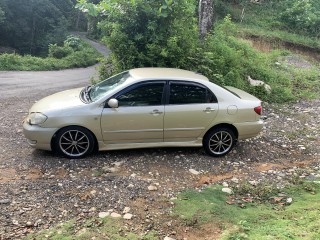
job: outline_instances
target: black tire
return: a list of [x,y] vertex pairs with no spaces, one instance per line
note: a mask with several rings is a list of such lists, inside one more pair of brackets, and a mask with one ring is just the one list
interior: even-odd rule
[[93,136],[91,132],[84,128],[76,126],[69,126],[71,127],[66,127],[60,130],[57,134],[55,138],[55,148],[58,153],[68,158],[75,159],[83,158],[91,153],[94,149],[95,141]]
[[236,138],[234,132],[230,129],[226,127],[219,127],[209,131],[205,136],[203,140],[203,146],[207,154],[208,154],[215,157],[220,157],[225,155],[230,152],[235,144],[236,140]]

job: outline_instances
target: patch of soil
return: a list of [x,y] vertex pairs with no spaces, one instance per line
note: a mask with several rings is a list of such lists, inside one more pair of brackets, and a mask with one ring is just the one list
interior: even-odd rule
[[246,37],[246,39],[251,45],[251,46],[260,51],[265,52],[269,52],[276,49],[286,49],[291,51],[291,52],[305,56],[305,57],[313,59],[317,61],[320,61],[320,49],[306,46],[289,42],[287,42],[275,39],[267,39],[263,37],[259,36],[251,35]]
[[15,169],[13,168],[2,168],[4,169],[0,169],[0,183],[4,183],[10,181],[16,180],[17,178],[17,173]]
[[192,240],[200,240],[198,239],[207,240],[215,240],[220,239],[223,230],[217,226],[217,223],[208,223],[198,227],[187,227],[189,226],[179,227],[177,230],[177,236],[179,236],[180,237],[176,240],[182,239],[181,240],[185,239]]

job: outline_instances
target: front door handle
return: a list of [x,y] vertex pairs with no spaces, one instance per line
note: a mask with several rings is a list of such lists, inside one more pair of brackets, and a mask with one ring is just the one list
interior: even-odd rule
[[163,113],[164,112],[162,112],[157,109],[156,109],[151,112],[150,113],[150,114],[155,115],[159,115]]
[[203,112],[208,113],[214,112],[215,110],[215,109],[208,107],[204,110],[203,111]]

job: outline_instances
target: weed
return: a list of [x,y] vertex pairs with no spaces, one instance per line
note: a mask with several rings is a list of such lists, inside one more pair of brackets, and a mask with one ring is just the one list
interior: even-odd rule
[[243,181],[238,184],[237,185],[234,189],[235,194],[241,196],[245,197],[246,196],[250,196],[253,198],[258,199],[263,201],[267,201],[270,197],[275,195],[279,193],[280,191],[276,184],[274,182],[270,181],[265,181],[255,184],[251,184],[247,181]]
[[133,240],[154,240],[158,239],[157,234],[153,231],[151,231],[146,234],[142,236],[131,232],[123,226],[122,220],[118,220],[107,218],[102,219],[92,218],[81,224],[77,223],[73,220],[60,224],[55,227],[51,229],[42,231],[38,233],[33,234],[29,234],[26,239],[38,240],[42,239],[61,240],[71,240],[75,239],[79,240],[94,239],[101,240],[105,239],[120,240],[132,239]]

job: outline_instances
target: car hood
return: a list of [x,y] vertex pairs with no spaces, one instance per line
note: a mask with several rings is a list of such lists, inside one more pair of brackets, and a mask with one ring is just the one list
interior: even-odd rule
[[81,101],[80,97],[80,93],[83,88],[76,88],[78,89],[73,89],[60,92],[54,94],[46,97],[40,100],[36,103],[34,104],[30,110],[30,112],[41,112],[43,113],[48,112],[54,110],[61,110],[74,107],[81,106],[85,105],[85,103]]

